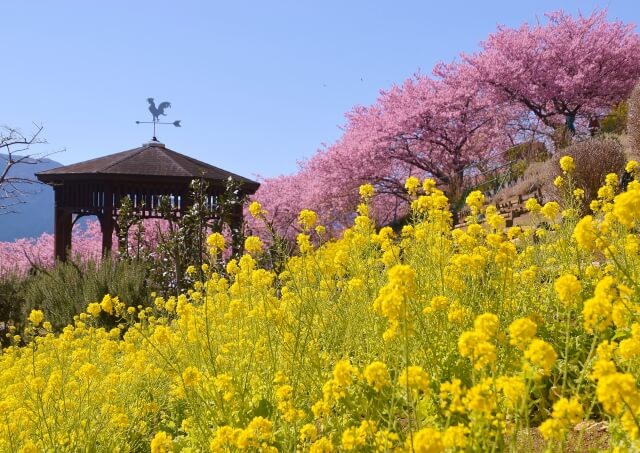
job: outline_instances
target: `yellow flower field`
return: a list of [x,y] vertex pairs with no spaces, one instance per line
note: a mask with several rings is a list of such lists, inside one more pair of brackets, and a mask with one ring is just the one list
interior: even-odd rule
[[[213,262],[204,268],[207,278],[179,297],[155,298],[153,308],[129,307],[114,294],[94,303],[58,336],[47,332],[51,327],[37,310],[31,313],[25,346],[7,347],[0,357],[0,451],[16,452],[63,451],[306,451],[317,452],[348,451],[411,452],[528,450],[528,431],[537,428],[550,448],[563,450],[574,426],[585,420],[607,420],[611,448],[625,451],[639,448],[640,304],[640,182],[635,181],[621,194],[617,178],[609,177],[589,215],[579,217],[580,193],[572,182],[573,161],[562,158],[564,203],[531,201],[526,204],[543,226],[506,228],[504,219],[477,191],[468,196],[471,214],[464,229],[452,229],[447,199],[431,180],[408,182],[414,220],[397,233],[388,227],[376,230],[367,213],[373,187],[361,187],[362,204],[352,226],[339,239],[323,242],[315,213],[305,210],[300,217],[299,255],[290,258],[279,275],[257,266],[265,245],[257,238],[246,239],[247,254],[219,269],[217,255],[225,247],[220,236],[209,238]],[[118,328],[108,331],[98,326],[105,315],[121,320]],[[257,218],[266,214],[258,204],[250,208]]]

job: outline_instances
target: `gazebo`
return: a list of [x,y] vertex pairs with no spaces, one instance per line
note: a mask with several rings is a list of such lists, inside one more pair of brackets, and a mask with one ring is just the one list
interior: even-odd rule
[[[101,225],[103,254],[112,251],[112,238],[122,199],[128,196],[141,218],[162,218],[159,209],[161,197],[169,196],[175,216],[181,216],[191,205],[189,186],[193,179],[204,179],[208,184],[208,198],[213,205],[218,196],[224,193],[229,177],[239,183],[241,195],[251,195],[258,189],[259,183],[171,150],[158,141],[151,141],[137,148],[82,162],[37,173],[38,180],[54,187],[54,212],[55,258],[65,262],[72,240],[72,230],[75,219],[88,215],[96,215]],[[233,232],[242,221],[242,207],[237,205],[230,222]]]

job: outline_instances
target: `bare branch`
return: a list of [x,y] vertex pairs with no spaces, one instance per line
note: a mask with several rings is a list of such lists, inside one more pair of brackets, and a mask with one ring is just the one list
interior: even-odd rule
[[44,159],[61,151],[32,152],[32,146],[48,143],[41,136],[44,126],[33,123],[34,129],[29,133],[24,133],[18,129],[7,126],[0,126],[0,215],[14,212],[14,208],[18,205],[25,203],[28,196],[37,193],[40,189],[26,189],[31,186],[36,187],[42,183],[34,179],[15,174],[15,170],[19,166],[34,165],[42,163]]

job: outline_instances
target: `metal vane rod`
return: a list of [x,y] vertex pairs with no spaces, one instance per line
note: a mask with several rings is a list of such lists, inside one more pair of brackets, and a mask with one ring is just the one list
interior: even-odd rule
[[155,103],[154,98],[148,98],[147,101],[149,104],[149,110],[152,115],[152,121],[136,121],[136,124],[153,124],[153,140],[157,142],[156,133],[156,125],[159,124],[168,125],[172,124],[176,127],[181,127],[181,120],[177,120],[172,122],[163,122],[159,121],[159,116],[166,116],[165,109],[170,108],[172,103],[168,102],[162,102],[156,107]]
[[152,122],[145,121],[136,121],[136,124],[172,124],[176,127],[181,127],[181,123],[180,125],[181,120],[177,120],[173,122],[158,122],[150,121]]

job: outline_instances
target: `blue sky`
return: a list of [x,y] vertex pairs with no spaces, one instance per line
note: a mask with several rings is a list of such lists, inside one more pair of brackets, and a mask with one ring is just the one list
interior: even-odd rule
[[37,151],[67,149],[53,158],[67,164],[140,146],[153,135],[147,125],[136,125],[134,120],[150,120],[146,98],[173,102],[166,120],[182,120],[182,129],[166,126],[156,134],[170,148],[248,177],[258,174],[268,177],[296,171],[298,161],[312,155],[323,144],[338,139],[345,113],[355,105],[373,103],[379,91],[420,71],[428,74],[436,61],[452,61],[461,51],[470,52],[499,24],[515,26],[544,17],[544,13],[560,9],[589,13],[595,8],[608,7],[609,17],[638,24],[640,16],[637,0],[581,1],[376,1],[372,0],[274,1],[73,1],[1,1],[2,95],[0,102],[0,123],[28,131],[33,121],[44,125],[48,145],[38,146]]

